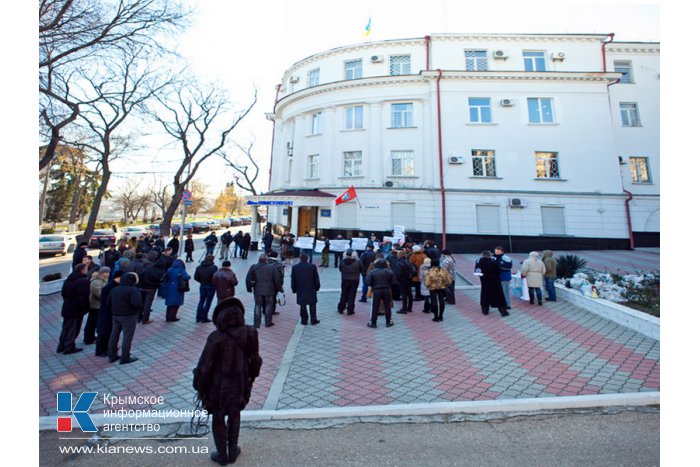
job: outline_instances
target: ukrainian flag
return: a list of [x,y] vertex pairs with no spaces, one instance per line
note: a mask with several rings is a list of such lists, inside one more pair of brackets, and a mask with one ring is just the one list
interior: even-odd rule
[[371,17],[370,17],[367,24],[365,28],[365,32],[366,31],[364,35],[367,36],[369,36],[372,30],[371,21]]

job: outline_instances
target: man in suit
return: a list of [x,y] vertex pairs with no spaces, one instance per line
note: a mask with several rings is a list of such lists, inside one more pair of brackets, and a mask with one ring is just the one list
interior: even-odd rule
[[[317,292],[320,288],[320,280],[317,268],[314,264],[309,262],[309,256],[303,252],[300,256],[300,263],[292,267],[291,274],[291,291],[297,295],[297,303],[300,307],[301,325],[307,325],[310,316],[312,325],[318,324],[316,304],[317,304]],[[307,312],[307,305],[309,309]]]

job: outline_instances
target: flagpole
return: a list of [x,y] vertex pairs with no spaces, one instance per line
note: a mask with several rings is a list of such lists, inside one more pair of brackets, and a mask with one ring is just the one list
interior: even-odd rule
[[359,206],[361,210],[362,208],[361,204],[359,200],[359,195],[358,197],[357,192],[354,188],[354,184],[352,187],[355,192],[355,199],[357,200],[358,206]]

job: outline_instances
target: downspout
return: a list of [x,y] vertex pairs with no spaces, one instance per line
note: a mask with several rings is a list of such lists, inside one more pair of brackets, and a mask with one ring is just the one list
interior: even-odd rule
[[431,35],[427,35],[423,38],[425,39],[426,47],[426,63],[425,70],[430,70],[430,59],[431,39]]
[[442,220],[442,249],[446,249],[446,212],[445,189],[444,184],[443,161],[442,136],[441,119],[441,103],[440,82],[442,78],[442,70],[438,68],[437,89],[437,109],[438,131],[439,159],[439,168],[440,180],[441,198]]
[[603,63],[603,72],[607,72],[606,57],[606,55],[605,46],[613,41],[615,33],[611,33],[607,35],[609,40],[604,41],[601,46],[602,55]]
[[634,240],[631,222],[631,217],[629,203],[632,200],[633,196],[631,192],[623,188],[623,191],[627,194],[627,198],[625,201],[625,206],[627,219],[627,223],[629,236],[629,240],[630,250],[635,250]]

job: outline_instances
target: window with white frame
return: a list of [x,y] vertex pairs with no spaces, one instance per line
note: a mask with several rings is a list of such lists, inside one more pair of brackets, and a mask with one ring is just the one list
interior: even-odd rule
[[496,177],[495,156],[495,150],[490,150],[474,149],[471,151],[472,155],[473,175],[477,177]]
[[414,151],[391,151],[391,176],[414,176]]
[[476,205],[477,233],[501,234],[500,215],[500,206],[494,205]]
[[343,177],[355,177],[362,176],[362,151],[347,151],[343,153]]
[[536,160],[536,177],[546,179],[556,179],[560,178],[560,174],[558,160],[558,153],[554,152],[535,152]]
[[637,127],[641,126],[638,109],[637,103],[625,102],[621,102],[620,107],[622,126],[627,127]]
[[469,123],[491,123],[491,98],[472,98],[468,98],[469,114]]
[[467,71],[487,71],[488,69],[487,50],[465,50],[465,54],[466,68]]
[[648,158],[644,157],[630,157],[629,159],[632,179],[632,183],[651,183],[648,166]]
[[523,51],[523,55],[525,71],[546,71],[545,51]]
[[398,103],[396,104],[392,104],[391,123],[391,128],[402,128],[413,127],[413,103]]
[[554,123],[553,108],[553,98],[527,98],[529,123],[535,124],[550,123]]
[[307,175],[308,179],[314,180],[319,179],[319,161],[320,157],[317,153],[316,155],[308,155],[308,170]]
[[345,123],[344,127],[346,130],[359,129],[363,129],[363,106],[352,106],[345,108]]
[[311,120],[310,131],[309,135],[316,135],[321,133],[322,129],[322,112],[317,112],[312,115]]
[[309,71],[308,70],[307,79],[307,87],[318,86],[320,82],[320,68],[316,68]]
[[541,213],[543,232],[544,235],[566,235],[566,228],[564,207],[556,206],[541,206]]
[[407,75],[411,74],[411,70],[410,55],[396,55],[390,57],[390,75]]
[[628,84],[633,83],[632,74],[632,61],[626,61],[614,60],[614,71],[618,73],[622,73],[622,76],[619,82]]
[[362,78],[362,62],[361,58],[356,60],[346,61],[345,64],[345,79],[349,80]]

